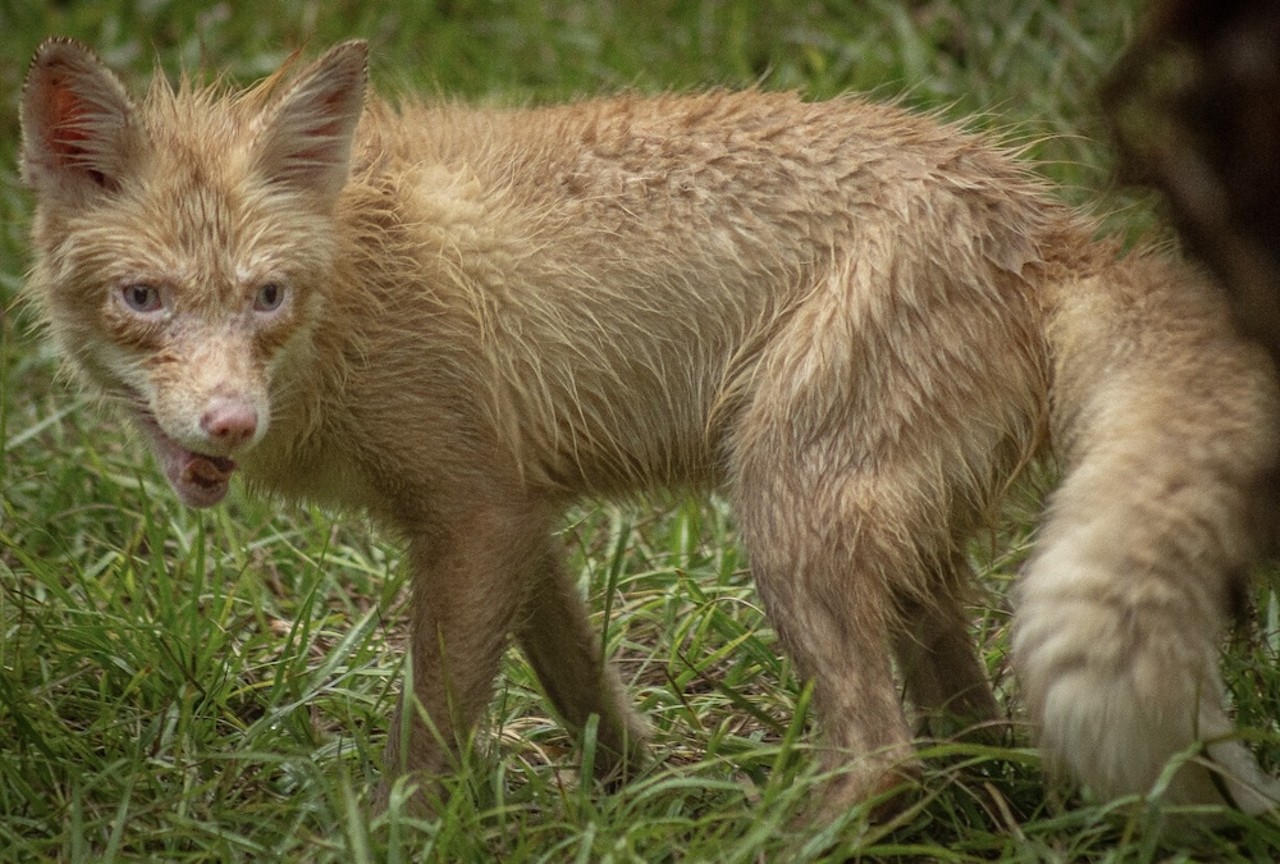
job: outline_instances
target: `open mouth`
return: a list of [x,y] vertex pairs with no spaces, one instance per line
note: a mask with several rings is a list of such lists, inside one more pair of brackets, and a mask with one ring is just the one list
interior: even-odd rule
[[219,503],[227,494],[230,480],[238,466],[235,461],[227,457],[199,453],[186,448],[165,433],[149,411],[141,410],[137,414],[140,425],[148,434],[169,483],[184,504],[194,507],[208,507]]

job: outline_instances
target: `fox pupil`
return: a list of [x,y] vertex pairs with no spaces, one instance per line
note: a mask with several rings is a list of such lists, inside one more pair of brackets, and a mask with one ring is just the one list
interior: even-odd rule
[[255,303],[255,307],[260,311],[270,311],[278,308],[283,298],[283,289],[277,283],[268,283],[260,287]]
[[129,285],[122,291],[127,306],[131,309],[138,312],[149,312],[157,310],[160,305],[158,292],[154,287],[146,285]]

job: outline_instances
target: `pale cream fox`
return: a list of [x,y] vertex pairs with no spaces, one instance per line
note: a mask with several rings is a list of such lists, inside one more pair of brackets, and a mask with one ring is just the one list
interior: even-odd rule
[[277,495],[367,511],[406,540],[413,572],[411,721],[391,724],[388,771],[438,774],[486,708],[504,648],[514,634],[570,728],[598,715],[602,773],[635,763],[644,738],[561,564],[553,530],[568,501],[668,486],[721,487],[734,504],[756,582],[783,644],[814,689],[827,767],[841,771],[828,789],[827,813],[897,784],[916,767],[891,657],[919,709],[990,720],[997,711],[957,599],[970,579],[963,546],[1026,464],[1052,453],[1065,473],[1018,594],[1013,654],[1047,756],[1103,796],[1148,792],[1171,759],[1205,742],[1167,788],[1168,800],[1270,808],[1278,791],[1231,732],[1217,666],[1218,640],[1261,540],[1250,501],[1280,451],[1277,387],[1265,358],[1235,335],[1219,297],[1185,266],[1092,240],[1094,226],[1053,201],[1022,164],[984,138],[895,108],[847,98],[818,103],[766,92],[615,98],[550,108],[495,110],[365,99],[365,44],[345,42],[290,78],[287,70],[242,95],[157,80],[141,103],[81,44],[52,39],[38,49],[22,99],[22,175],[37,197],[30,293],[70,362],[147,431],[176,494],[195,507],[218,503],[235,473]]

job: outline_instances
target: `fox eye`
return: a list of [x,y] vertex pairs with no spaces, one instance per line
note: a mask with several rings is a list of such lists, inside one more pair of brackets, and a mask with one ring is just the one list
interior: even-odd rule
[[284,287],[278,283],[268,282],[259,287],[254,299],[254,310],[262,312],[268,312],[279,308],[284,299],[285,293]]
[[131,284],[124,287],[121,292],[123,301],[128,308],[135,312],[142,313],[150,313],[158,310],[163,306],[159,289],[154,286],[145,284]]

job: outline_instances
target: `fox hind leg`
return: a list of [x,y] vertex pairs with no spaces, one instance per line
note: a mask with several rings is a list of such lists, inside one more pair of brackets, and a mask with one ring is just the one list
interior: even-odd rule
[[922,730],[941,735],[1000,719],[1000,711],[993,697],[985,668],[978,654],[958,592],[965,580],[974,580],[972,569],[960,554],[955,554],[947,567],[947,572],[932,581],[939,589],[927,598],[904,601],[900,626],[895,635],[894,650],[907,695],[916,710]]
[[738,454],[735,502],[755,581],[781,641],[802,676],[814,682],[814,703],[821,734],[823,768],[838,772],[825,791],[821,812],[825,817],[891,788],[918,772],[910,733],[896,686],[890,658],[896,581],[917,582],[919,576],[900,572],[920,557],[881,504],[893,495],[882,484],[855,471],[831,471],[830,461],[823,454],[767,445]]

